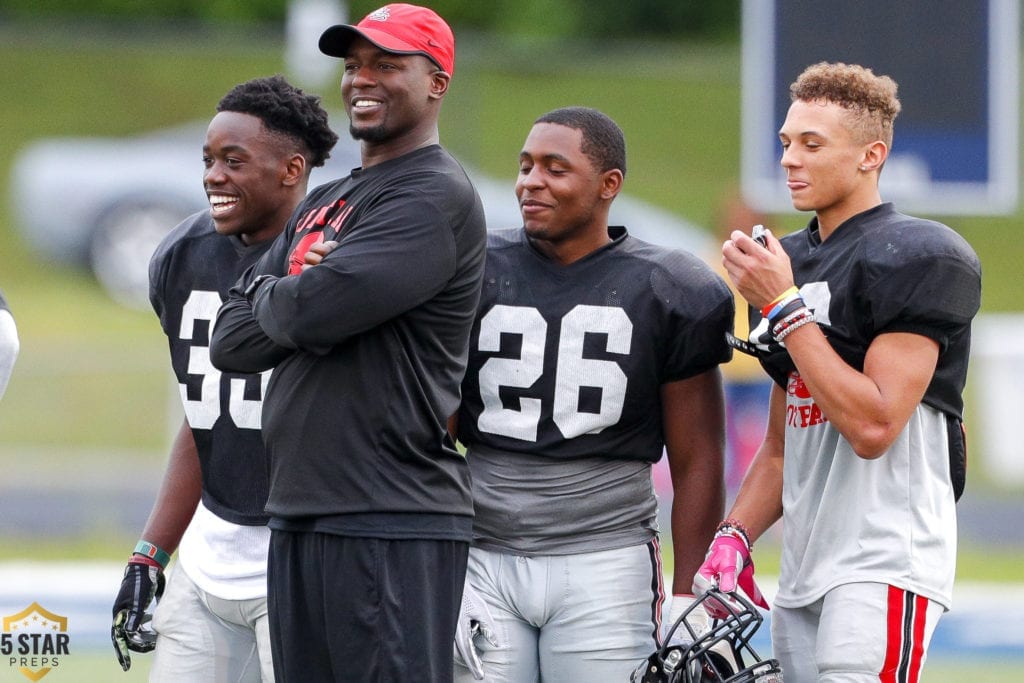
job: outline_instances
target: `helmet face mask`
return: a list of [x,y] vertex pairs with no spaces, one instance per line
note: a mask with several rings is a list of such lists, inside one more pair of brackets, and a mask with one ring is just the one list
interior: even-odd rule
[[[762,615],[750,602],[736,592],[726,593],[713,589],[696,599],[672,626],[663,645],[648,658],[632,675],[632,683],[782,683],[783,677],[777,660],[760,658],[749,643],[763,621]],[[695,630],[687,618],[696,608],[707,603],[713,603],[717,612],[729,612],[726,618],[709,620],[709,630],[701,632]]]

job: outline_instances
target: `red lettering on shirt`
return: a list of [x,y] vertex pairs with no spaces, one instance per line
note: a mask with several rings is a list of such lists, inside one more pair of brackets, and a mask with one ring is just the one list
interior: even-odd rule
[[[345,208],[330,219],[328,223],[329,226],[335,229],[336,234],[340,233],[342,224],[346,218],[350,215],[354,207],[350,206]],[[344,200],[339,201],[339,208],[344,206]]]
[[[346,203],[344,199],[340,199],[327,205],[310,209],[303,214],[296,224],[295,232],[300,232],[314,228],[316,226],[322,227],[326,225],[333,212],[337,209],[344,207]],[[331,218],[332,225],[335,219]]]
[[805,384],[797,373],[792,372],[787,385],[787,395],[797,400],[787,404],[787,426],[797,428],[807,428],[826,423],[828,419],[813,399]]
[[322,230],[316,230],[305,235],[298,243],[293,250],[289,257],[289,275],[296,275],[302,273],[302,267],[305,261],[305,256],[312,246],[323,241],[324,237]]

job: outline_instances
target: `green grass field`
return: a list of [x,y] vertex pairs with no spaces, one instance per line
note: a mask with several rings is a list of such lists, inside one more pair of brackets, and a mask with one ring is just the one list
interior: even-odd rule
[[[560,105],[582,104],[601,108],[617,119],[627,133],[631,163],[625,191],[711,227],[720,198],[735,185],[739,172],[739,50],[737,45],[625,45],[601,50],[544,43],[496,43],[481,35],[460,39],[460,65],[443,115],[442,140],[465,161],[513,184],[521,142],[535,117]],[[0,461],[7,485],[80,476],[84,486],[92,477],[158,476],[176,414],[164,340],[152,313],[126,310],[107,299],[89,275],[37,261],[13,230],[8,194],[0,193],[0,283],[15,312],[23,345],[18,365],[0,409]],[[17,149],[37,138],[60,135],[130,135],[209,116],[222,93],[239,81],[283,71],[279,38],[211,31],[186,37],[169,34],[135,37],[0,23],[0,119],[3,123],[0,170],[6,178]],[[981,256],[984,270],[983,310],[991,313],[1021,309],[1018,280],[1024,245],[1017,235],[1024,215],[1002,217],[940,217],[966,236]],[[101,527],[81,538],[25,539],[0,532],[0,560],[22,557],[55,560],[120,557],[133,539],[112,536]],[[1020,548],[973,547],[963,544],[958,577],[984,581],[1022,581]],[[149,664],[143,656],[129,674],[122,674],[111,653],[79,653],[45,681],[142,681]],[[927,682],[1003,683],[1022,679],[1013,666],[938,661],[924,676]],[[767,543],[757,550],[759,572],[774,573],[777,555]],[[984,480],[973,467],[970,495],[983,495],[997,483]],[[802,225],[806,216],[777,216],[786,230]],[[62,221],[75,218],[61,215],[58,196],[52,206],[38,207]],[[338,92],[332,88],[322,93],[329,108],[338,109]],[[2,667],[0,681],[23,680],[23,675]],[[200,183],[199,147],[195,182]],[[973,463],[985,454],[972,452]]]

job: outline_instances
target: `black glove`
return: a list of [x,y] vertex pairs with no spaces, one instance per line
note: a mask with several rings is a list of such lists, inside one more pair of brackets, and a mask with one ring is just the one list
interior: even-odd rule
[[156,633],[147,626],[152,618],[152,612],[149,608],[154,599],[159,600],[165,589],[165,578],[161,567],[141,561],[133,559],[128,562],[120,588],[113,607],[113,622],[111,630],[111,637],[118,660],[124,671],[129,671],[131,664],[129,650],[141,653],[151,652],[156,646]]

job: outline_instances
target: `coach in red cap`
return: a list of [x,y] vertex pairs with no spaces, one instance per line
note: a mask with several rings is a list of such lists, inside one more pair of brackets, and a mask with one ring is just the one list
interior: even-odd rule
[[268,609],[276,683],[342,681],[453,681],[453,649],[472,532],[473,507],[468,466],[446,429],[447,418],[458,409],[471,329],[482,284],[486,237],[482,204],[464,169],[439,143],[438,118],[454,67],[454,37],[448,25],[431,9],[390,3],[355,24],[329,27],[319,39],[322,52],[344,59],[341,93],[352,136],[361,142],[361,166],[348,175],[314,189],[296,209],[282,235],[234,287],[218,316],[210,346],[212,363],[224,371],[259,372],[275,368],[263,402],[262,431],[269,462]]

